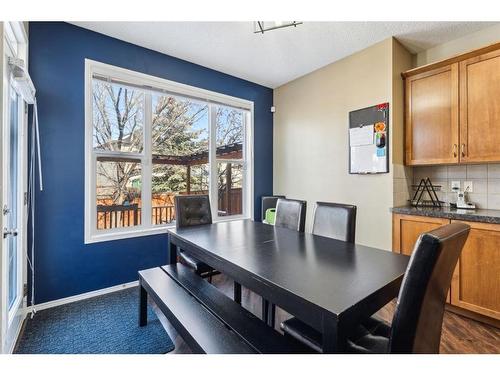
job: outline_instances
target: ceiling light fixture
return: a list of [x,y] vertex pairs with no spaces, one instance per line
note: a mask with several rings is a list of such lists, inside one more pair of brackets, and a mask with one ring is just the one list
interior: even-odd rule
[[302,24],[302,22],[296,21],[255,21],[254,24],[254,33],[262,33],[262,34],[267,31],[283,28],[292,26],[296,27],[298,25]]

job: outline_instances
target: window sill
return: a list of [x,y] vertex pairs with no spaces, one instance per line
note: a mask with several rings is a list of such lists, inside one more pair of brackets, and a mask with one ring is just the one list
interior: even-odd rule
[[[85,244],[89,244],[103,242],[148,236],[162,234],[166,234],[169,228],[175,228],[175,224],[170,224],[161,226],[146,228],[139,228],[108,231],[101,233],[95,233],[85,236]],[[214,220],[214,223],[231,221],[238,220],[250,219],[251,218],[243,215],[236,216],[226,217],[221,217]]]
[[136,228],[132,230],[122,230],[108,231],[101,233],[95,233],[85,236],[85,244],[97,243],[102,242],[118,240],[132,238],[148,236],[162,234],[166,234],[168,229],[173,227],[173,225],[169,225],[167,226],[163,226],[147,228]]

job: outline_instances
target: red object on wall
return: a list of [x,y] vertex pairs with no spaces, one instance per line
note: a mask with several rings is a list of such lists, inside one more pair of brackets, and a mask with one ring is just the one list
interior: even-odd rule
[[378,110],[384,110],[388,108],[388,103],[381,103],[383,104],[379,104],[376,106]]

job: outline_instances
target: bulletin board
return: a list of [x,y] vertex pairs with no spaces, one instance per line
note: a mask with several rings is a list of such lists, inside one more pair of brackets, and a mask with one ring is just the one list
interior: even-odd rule
[[383,103],[377,105],[349,112],[349,174],[368,174],[389,173],[389,103]]

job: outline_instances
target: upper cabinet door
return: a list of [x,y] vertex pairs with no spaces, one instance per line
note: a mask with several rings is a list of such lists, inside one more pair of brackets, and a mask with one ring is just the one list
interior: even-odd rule
[[481,162],[500,161],[500,49],[465,60],[460,63],[460,160],[466,162]]
[[406,165],[449,164],[458,163],[459,159],[458,99],[458,63],[450,65],[415,75],[406,78],[406,119],[405,123],[406,153]]

